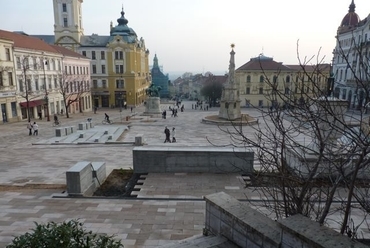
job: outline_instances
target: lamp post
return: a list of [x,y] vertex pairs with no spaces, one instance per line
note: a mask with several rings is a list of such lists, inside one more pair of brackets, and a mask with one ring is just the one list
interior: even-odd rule
[[44,99],[46,104],[44,105],[46,105],[46,109],[47,121],[50,121],[49,110],[48,105],[49,101],[47,87],[46,79],[45,68],[45,64],[47,64],[47,61],[45,62],[43,57],[43,69],[44,79],[45,95]]
[[119,92],[119,98],[120,112],[120,118],[122,124],[122,92]]

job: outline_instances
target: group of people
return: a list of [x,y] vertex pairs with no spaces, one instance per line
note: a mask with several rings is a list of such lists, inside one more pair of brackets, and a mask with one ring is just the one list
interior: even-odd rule
[[[176,135],[175,127],[172,128],[172,131],[169,130],[167,126],[166,126],[164,131],[165,135],[165,139],[164,143],[168,143],[167,142],[171,143],[175,143],[176,141],[175,135]],[[172,142],[171,139],[171,135],[172,137]]]
[[38,134],[38,130],[39,128],[37,123],[35,121],[33,124],[30,122],[28,122],[27,127],[29,131],[29,136],[33,135],[37,136]]

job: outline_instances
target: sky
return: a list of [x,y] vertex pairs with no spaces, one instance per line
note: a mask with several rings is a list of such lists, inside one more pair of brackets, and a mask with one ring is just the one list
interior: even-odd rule
[[[250,58],[255,57],[262,53],[266,56],[273,57],[275,61],[285,64],[299,64],[298,53],[301,60],[315,56],[311,64],[317,63],[317,58],[331,64],[332,52],[335,47],[335,37],[337,29],[348,10],[351,0],[230,0],[91,0],[84,0],[82,6],[84,34],[89,36],[93,33],[101,35],[109,35],[109,28],[111,20],[116,25],[123,5],[125,16],[129,21],[128,26],[134,29],[139,38],[143,36],[147,48],[150,52],[149,63],[153,63],[154,54],[157,54],[159,65],[163,67],[164,73],[177,73],[181,72],[204,73],[209,71],[215,74],[222,74],[228,72],[231,44],[235,44],[235,62],[237,68],[248,62]],[[11,31],[23,31],[29,34],[53,34],[54,17],[52,0],[1,0],[0,15],[0,29]],[[362,20],[370,14],[370,0],[355,0],[356,12]]]

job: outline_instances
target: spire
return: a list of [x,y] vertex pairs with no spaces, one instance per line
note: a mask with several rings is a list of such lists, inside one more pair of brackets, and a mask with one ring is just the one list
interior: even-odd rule
[[120,25],[127,25],[128,21],[124,16],[125,13],[123,9],[123,4],[122,6],[121,17],[117,19],[117,21],[119,24]]
[[231,44],[231,47],[232,49],[230,53],[229,71],[229,83],[230,85],[234,84],[235,65],[235,53],[233,49],[235,46],[235,44]]
[[153,68],[155,68],[159,67],[158,63],[158,59],[156,53],[155,56],[153,60],[154,61]]
[[356,4],[355,6],[354,0],[352,0],[352,1],[349,7],[349,13],[354,13],[355,11]]

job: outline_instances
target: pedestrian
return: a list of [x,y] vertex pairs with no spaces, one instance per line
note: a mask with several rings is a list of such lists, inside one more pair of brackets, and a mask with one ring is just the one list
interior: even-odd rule
[[31,122],[29,121],[27,125],[27,127],[29,131],[29,136],[31,136],[32,135],[32,131],[33,127]]
[[38,136],[38,125],[35,121],[32,126],[34,131],[33,135]]
[[98,113],[97,112],[97,106],[95,106],[94,109],[94,114]]
[[131,109],[131,113],[132,113],[133,107],[129,108]]
[[175,128],[174,126],[171,133],[172,137],[172,143],[176,143],[175,133],[176,134]]
[[171,143],[170,136],[170,131],[167,127],[166,125],[164,132],[165,134],[165,139],[164,143],[168,142]]
[[40,111],[39,110],[38,115],[39,119],[42,120],[42,112]]

